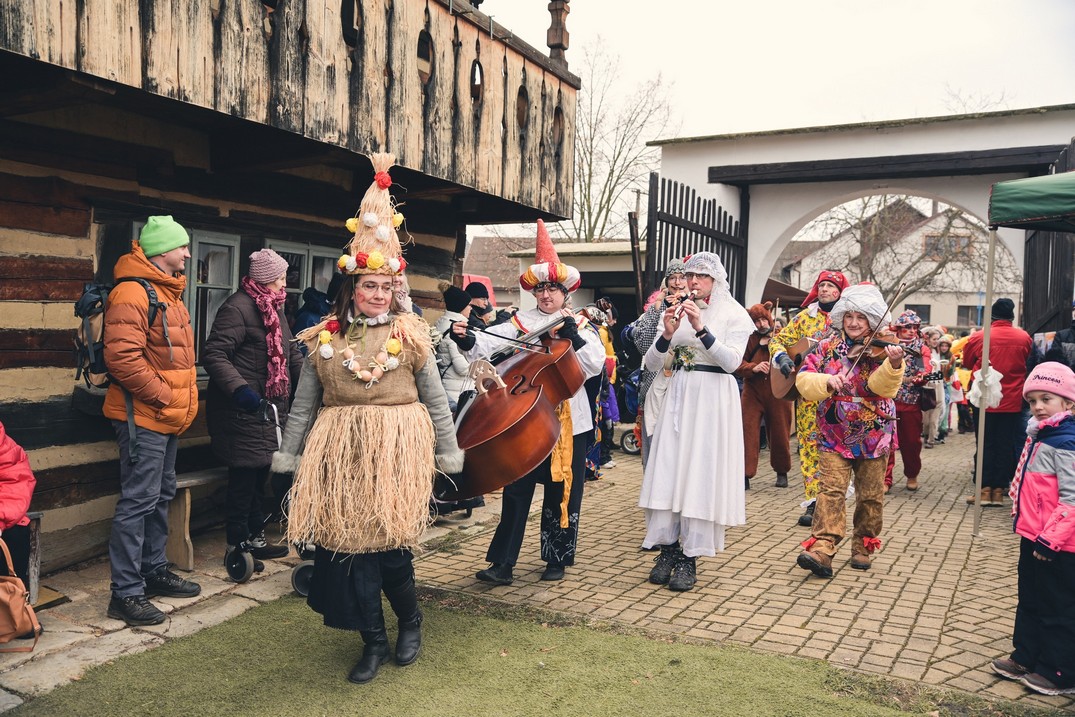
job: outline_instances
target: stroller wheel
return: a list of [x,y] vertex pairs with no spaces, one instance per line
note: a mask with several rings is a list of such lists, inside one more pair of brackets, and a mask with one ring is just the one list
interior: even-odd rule
[[297,594],[303,597],[308,596],[312,579],[314,567],[314,560],[305,560],[292,568],[291,579],[292,587]]
[[251,553],[248,551],[237,548],[229,551],[225,557],[225,567],[228,574],[231,579],[238,583],[243,583],[250,579],[255,570],[255,561]]
[[638,455],[641,451],[641,450],[633,430],[627,430],[622,433],[620,441],[620,447],[623,452],[630,455]]

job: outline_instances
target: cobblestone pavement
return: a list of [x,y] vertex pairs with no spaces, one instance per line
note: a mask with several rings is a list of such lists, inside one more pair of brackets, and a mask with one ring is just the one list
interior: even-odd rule
[[[499,497],[494,495],[468,519],[441,519],[424,537],[432,548],[444,537],[450,547],[426,552],[416,562],[419,581],[426,585],[704,640],[744,645],[770,652],[826,660],[836,665],[1074,713],[1075,700],[1037,695],[991,674],[988,661],[1009,652],[1015,605],[1017,539],[1011,533],[1007,509],[984,509],[981,538],[972,538],[973,510],[965,505],[973,442],[970,436],[950,436],[948,444],[925,452],[921,490],[912,494],[898,484],[886,499],[884,543],[870,572],[851,571],[846,546],[834,560],[835,577],[828,581],[813,578],[793,564],[808,530],[797,526],[802,477],[792,473],[788,489],[773,488],[775,476],[765,465],[747,495],[748,525],[728,531],[726,552],[699,560],[699,584],[689,593],[677,594],[646,582],[654,554],[638,550],[643,536],[643,515],[636,505],[641,479],[640,459],[615,453],[618,466],[586,486],[578,561],[561,583],[541,582],[536,524],[528,530],[513,586],[493,587],[475,580],[499,512]],[[267,570],[241,586],[229,581],[223,569],[224,531],[217,530],[195,536],[195,569],[190,576],[204,587],[195,599],[153,599],[170,617],[160,627],[130,628],[105,616],[109,593],[109,570],[106,558],[46,577],[42,583],[65,594],[71,601],[38,613],[46,631],[33,653],[0,654],[0,712],[78,678],[89,668],[125,654],[140,652],[222,622],[291,591],[290,568],[299,560],[267,561]]]
[[834,579],[818,579],[794,565],[808,530],[795,524],[801,509],[801,475],[789,474],[789,489],[776,489],[774,472],[765,464],[747,494],[747,526],[728,530],[726,550],[716,557],[698,559],[699,582],[691,592],[678,594],[646,581],[655,554],[638,550],[644,535],[643,515],[637,504],[642,472],[639,458],[615,454],[616,466],[588,485],[581,515],[579,556],[562,583],[539,582],[541,569],[536,525],[529,526],[512,586],[491,586],[476,580],[473,573],[487,566],[484,556],[495,520],[478,536],[446,551],[427,554],[417,562],[418,579],[423,584],[700,639],[744,645],[769,652],[824,660],[839,666],[1065,711],[1075,711],[1075,699],[1041,696],[991,673],[989,661],[1010,652],[1016,597],[1017,536],[1012,534],[1008,508],[984,508],[979,539],[972,536],[974,510],[966,504],[974,442],[970,434],[950,436],[947,443],[925,451],[919,491],[910,493],[899,482],[886,498],[883,546],[869,572],[849,569],[850,550],[845,544],[834,561]]

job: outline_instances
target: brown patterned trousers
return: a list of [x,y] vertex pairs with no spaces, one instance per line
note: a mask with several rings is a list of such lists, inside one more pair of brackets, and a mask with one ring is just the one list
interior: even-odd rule
[[888,455],[872,458],[848,459],[836,453],[822,450],[820,454],[820,486],[812,526],[812,535],[815,541],[811,549],[833,557],[846,531],[846,491],[854,474],[856,505],[853,520],[854,529],[852,547],[853,554],[869,554],[879,546],[878,537],[882,528],[885,473]]

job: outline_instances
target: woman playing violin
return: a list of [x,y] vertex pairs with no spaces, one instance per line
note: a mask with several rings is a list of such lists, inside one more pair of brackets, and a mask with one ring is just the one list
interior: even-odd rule
[[[564,579],[564,568],[574,564],[580,511],[585,480],[585,460],[594,429],[589,399],[584,386],[557,409],[563,429],[552,454],[534,470],[504,488],[501,519],[485,557],[491,566],[478,572],[476,577],[483,582],[506,585],[514,582],[513,568],[518,559],[536,484],[544,484],[541,524],[541,557],[547,565],[540,579],[552,581]],[[450,337],[467,353],[470,360],[487,357],[495,350],[512,345],[495,337],[515,338],[549,322],[550,317],[561,315],[566,319],[556,333],[561,338],[569,338],[586,378],[597,376],[605,367],[605,351],[595,328],[585,322],[578,324],[568,306],[568,296],[582,284],[578,270],[560,262],[542,221],[538,220],[536,262],[520,278],[520,285],[534,295],[538,308],[518,311],[509,322],[493,326],[480,333],[469,332],[466,322],[454,323]]]
[[[812,523],[812,537],[805,542],[796,564],[820,577],[832,577],[832,559],[845,533],[845,495],[853,471],[857,504],[854,516],[851,567],[863,570],[871,568],[871,554],[880,547],[885,467],[895,434],[895,409],[893,401],[902,379],[904,350],[897,344],[879,348],[855,346],[855,341],[869,340],[872,332],[885,321],[888,309],[878,289],[870,284],[847,287],[831,311],[833,326],[842,329],[837,336],[823,340],[805,361],[796,379],[796,387],[805,401],[816,401],[820,440],[820,488]],[[850,357],[856,347],[862,355]],[[870,348],[882,355],[869,356]]]

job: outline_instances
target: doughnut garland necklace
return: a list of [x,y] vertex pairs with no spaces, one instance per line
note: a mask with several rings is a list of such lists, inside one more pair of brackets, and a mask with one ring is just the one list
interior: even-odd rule
[[[353,374],[353,379],[364,382],[367,389],[371,388],[389,371],[397,369],[401,365],[400,356],[403,347],[400,339],[390,334],[373,358],[364,366],[361,357],[355,353],[354,346],[356,342],[364,343],[365,335],[367,327],[389,324],[393,319],[389,312],[376,317],[359,316],[352,322],[345,335],[347,346],[340,352],[343,358],[342,365]],[[325,329],[319,336],[322,349],[328,348],[329,352],[321,351],[322,358],[331,359],[335,353],[329,344],[333,332],[327,324]],[[339,330],[339,322],[329,322],[336,324],[334,329]]]

